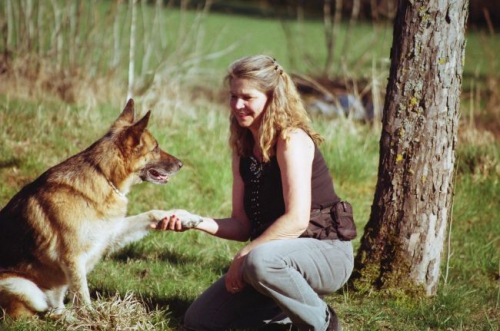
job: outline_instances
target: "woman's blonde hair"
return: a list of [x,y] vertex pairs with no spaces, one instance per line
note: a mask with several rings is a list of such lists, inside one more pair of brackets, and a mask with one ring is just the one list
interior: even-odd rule
[[239,125],[233,113],[230,116],[230,133],[229,144],[234,153],[239,156],[252,156],[254,144],[258,144],[263,154],[263,161],[268,162],[275,146],[277,138],[281,137],[286,140],[290,131],[297,128],[304,130],[312,139],[316,145],[322,144],[323,138],[311,128],[309,118],[296,87],[291,78],[273,58],[265,55],[256,55],[242,58],[231,64],[224,81],[229,85],[233,79],[246,79],[251,81],[257,89],[266,94],[268,98],[267,108],[264,114],[259,132],[259,142],[254,142],[251,131]]

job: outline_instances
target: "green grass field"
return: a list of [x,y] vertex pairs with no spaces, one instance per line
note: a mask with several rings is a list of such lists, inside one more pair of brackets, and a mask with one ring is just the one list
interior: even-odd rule
[[[321,70],[324,58],[321,22],[306,22],[303,28],[308,38],[300,38],[297,25],[292,48],[288,46],[279,22],[271,20],[210,14],[202,18],[196,13],[168,9],[165,14],[165,33],[171,33],[162,48],[150,63],[152,69],[167,58],[169,89],[160,98],[167,98],[168,102],[154,104],[150,129],[165,150],[183,160],[185,166],[166,186],[138,185],[129,196],[129,213],[133,214],[153,209],[181,208],[212,216],[224,216],[230,214],[231,184],[229,149],[227,145],[227,105],[211,99],[198,97],[202,87],[218,95],[222,74],[231,61],[243,55],[259,53],[271,54],[293,71],[313,74]],[[438,294],[433,298],[388,297],[381,293],[357,293],[344,290],[325,298],[339,312],[345,331],[393,330],[500,331],[500,184],[500,146],[497,139],[479,129],[464,116],[457,152],[457,169],[450,239],[444,255]],[[193,299],[224,272],[241,243],[223,241],[195,231],[181,233],[153,233],[144,240],[104,259],[88,276],[96,308],[94,312],[73,312],[77,319],[52,320],[43,316],[34,320],[13,322],[7,321],[0,325],[1,330],[175,330],[183,313]],[[112,55],[108,49],[103,49],[99,59],[87,61],[86,72],[94,72],[94,83],[104,91],[115,90],[106,102],[66,104],[55,96],[35,94],[30,97],[2,87],[0,98],[0,208],[25,184],[33,180],[49,167],[82,150],[103,135],[125,104],[126,61],[122,59],[120,72],[112,76],[107,64]],[[329,165],[338,193],[353,203],[358,228],[360,233],[369,216],[377,175],[379,128],[347,120],[315,117],[312,124],[327,140],[321,148]],[[392,31],[390,25],[374,28],[368,24],[357,27],[349,39],[357,41],[348,47],[355,61],[349,65],[353,75],[370,77],[375,62],[378,75],[385,75]],[[499,37],[474,31],[469,37],[465,72],[469,75],[463,85],[486,86],[483,75],[498,80],[493,74],[499,66],[497,54],[500,49]],[[488,108],[487,91],[480,90],[480,97],[463,99],[464,114],[476,113],[496,117],[496,108]],[[234,45],[235,50],[208,60],[204,56]],[[100,23],[95,27],[103,36],[110,31],[111,24]],[[143,113],[148,102],[139,95],[137,105]],[[191,59],[193,65],[176,71],[171,69]],[[99,45],[99,33],[93,32],[94,42],[88,44]],[[193,29],[176,30],[183,22]],[[99,77],[99,67],[107,77]],[[103,3],[102,13],[108,13]]]

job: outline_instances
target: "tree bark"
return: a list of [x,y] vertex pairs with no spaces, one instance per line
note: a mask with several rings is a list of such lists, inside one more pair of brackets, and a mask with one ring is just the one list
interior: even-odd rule
[[370,217],[365,229],[357,255],[352,280],[356,289],[373,288],[391,291],[419,291],[423,289],[428,296],[436,293],[439,279],[441,262],[448,220],[451,215],[453,192],[453,180],[465,46],[465,29],[468,13],[468,0],[400,0],[395,18],[390,73],[383,113],[378,180]]

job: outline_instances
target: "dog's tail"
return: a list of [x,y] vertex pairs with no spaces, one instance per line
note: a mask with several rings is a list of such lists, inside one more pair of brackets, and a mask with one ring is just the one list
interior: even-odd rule
[[48,311],[49,307],[48,300],[46,294],[32,281],[17,275],[12,275],[0,274],[0,307],[4,310],[6,314],[13,318],[35,315],[38,312]]

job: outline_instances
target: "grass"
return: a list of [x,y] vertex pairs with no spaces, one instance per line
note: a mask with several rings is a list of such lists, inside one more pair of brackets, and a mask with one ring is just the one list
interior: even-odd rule
[[[299,27],[289,23],[294,35],[290,48],[279,22],[267,19],[225,16],[220,14],[203,15],[168,8],[163,25],[167,35],[157,42],[159,49],[149,67],[162,66],[156,91],[157,101],[151,101],[151,94],[138,95],[137,104],[141,111],[152,109],[151,129],[163,148],[184,161],[185,166],[167,186],[139,185],[130,193],[129,213],[133,214],[152,209],[182,208],[205,215],[224,216],[230,213],[231,186],[229,151],[227,144],[227,106],[218,102],[220,79],[229,63],[240,56],[258,53],[270,53],[291,70],[313,74],[320,71],[324,57],[321,22],[307,21],[303,27],[307,38],[301,40]],[[458,157],[454,204],[449,247],[443,260],[442,276],[437,295],[431,298],[388,297],[381,293],[355,293],[345,289],[325,298],[340,314],[346,331],[391,330],[471,330],[500,331],[500,224],[497,216],[500,212],[500,147],[497,138],[478,129],[474,120],[479,113],[483,118],[495,119],[497,114],[487,101],[499,96],[492,90],[486,90],[484,76],[497,82],[499,78],[491,74],[498,65],[499,38],[478,31],[469,35],[464,87],[473,86],[479,91],[474,100],[464,99],[462,103],[465,110],[457,152]],[[242,244],[220,240],[196,231],[182,233],[156,233],[112,256],[106,257],[88,276],[96,310],[92,312],[72,310],[66,319],[54,321],[44,316],[34,320],[0,323],[0,330],[112,330],[117,329],[174,330],[191,301],[225,271],[234,254]],[[109,20],[97,20],[87,42],[91,50],[99,49],[82,70],[88,72],[69,81],[82,96],[72,105],[61,101],[53,90],[47,91],[40,82],[63,74],[56,70],[37,76],[33,86],[16,70],[14,76],[17,88],[0,83],[0,205],[4,206],[21,187],[34,179],[49,167],[80,151],[104,134],[124,105],[125,69],[114,76],[107,66],[112,55],[100,36],[109,34],[112,25]],[[350,120],[316,117],[312,122],[327,140],[321,148],[329,165],[338,193],[352,202],[360,234],[369,216],[377,174],[380,127],[356,123]],[[391,27],[360,24],[348,39],[357,41],[350,46],[352,58],[343,73],[359,77],[372,76],[372,60],[376,65],[378,75],[384,75],[390,46]],[[102,15],[108,13],[110,2],[103,2],[94,9]],[[209,58],[205,55],[237,45],[234,50]],[[149,33],[144,23],[140,35]],[[123,45],[127,39],[127,30],[123,29]],[[122,58],[120,67],[127,68],[126,59]],[[153,12],[147,9],[146,17]]]
[[[343,318],[347,330],[498,330],[499,313],[498,252],[500,225],[495,218],[499,210],[498,172],[480,173],[469,167],[464,167],[457,177],[449,272],[446,280],[441,281],[437,297],[424,299],[400,298],[387,298],[375,293],[364,295],[342,291],[327,298],[336,308]],[[89,276],[90,287],[98,306],[126,310],[140,302],[143,307],[132,320],[140,320],[152,314],[150,320],[158,322],[145,329],[173,330],[189,303],[213,281],[225,271],[233,255],[241,244],[219,240],[195,231],[183,233],[153,233],[144,240],[101,262]],[[130,214],[152,209],[184,208],[204,214],[218,216],[227,215],[230,211],[230,195],[229,158],[225,132],[227,117],[220,104],[197,109],[198,118],[194,120],[185,115],[179,115],[173,120],[154,112],[151,130],[158,138],[164,148],[184,161],[186,165],[166,187],[142,183],[130,195]],[[0,117],[8,129],[2,132],[2,147],[0,176],[5,182],[0,193],[0,205],[4,204],[26,182],[33,179],[45,169],[83,148],[102,135],[119,111],[108,107],[92,111],[73,106],[34,104],[10,100],[0,97]],[[328,140],[322,148],[334,176],[339,193],[354,203],[359,230],[368,218],[375,180],[378,145],[378,134],[376,130],[349,121],[317,119],[314,124]],[[56,329],[67,322],[42,319],[36,322],[40,330]],[[31,326],[31,322],[19,322],[6,326],[7,330]],[[498,145],[485,152],[498,164]],[[94,317],[106,325],[97,312]],[[58,117],[60,125],[50,124]],[[467,153],[461,149],[458,154]]]

